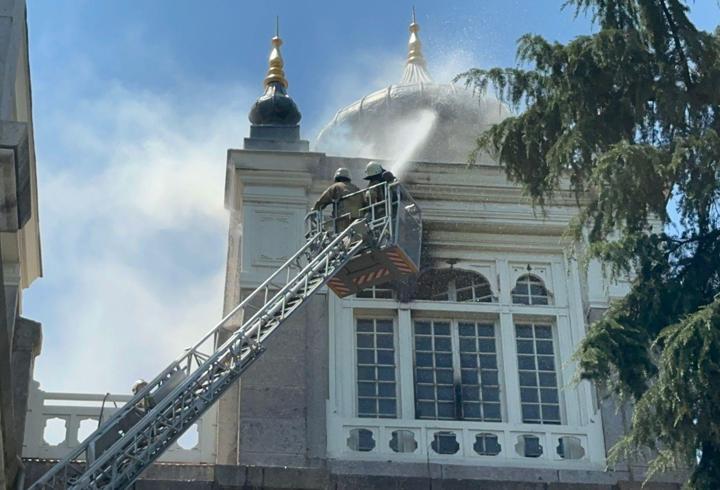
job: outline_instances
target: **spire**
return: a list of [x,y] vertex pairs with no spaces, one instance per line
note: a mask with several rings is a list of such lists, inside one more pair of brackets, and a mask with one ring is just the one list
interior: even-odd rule
[[284,63],[279,49],[282,44],[279,34],[279,23],[276,18],[276,28],[275,35],[272,39],[272,49],[268,60],[269,66],[264,82],[264,93],[256,101],[249,112],[250,128],[250,137],[245,139],[245,149],[308,151],[308,142],[300,139],[300,128],[299,123],[302,116],[297,106],[286,90],[288,84],[284,71]]
[[269,66],[267,74],[264,80],[264,85],[266,88],[274,83],[278,83],[287,89],[288,83],[285,77],[284,69],[284,63],[280,51],[280,46],[282,45],[282,41],[279,35],[279,17],[276,17],[276,31],[275,36],[271,39],[272,49],[268,60]]
[[402,79],[402,83],[414,83],[431,82],[432,80],[426,69],[426,62],[422,53],[421,47],[421,43],[417,34],[420,29],[419,25],[416,21],[415,10],[413,6],[412,11],[412,21],[409,27],[410,35],[408,45],[408,56]]

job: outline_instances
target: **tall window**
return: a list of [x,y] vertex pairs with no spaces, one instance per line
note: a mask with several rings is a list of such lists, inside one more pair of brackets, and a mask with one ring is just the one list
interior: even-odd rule
[[478,273],[459,269],[432,269],[422,274],[418,282],[415,299],[426,300],[468,302],[491,302],[495,300],[490,284],[484,276]]
[[397,394],[394,332],[392,319],[357,319],[356,326],[357,396],[357,412],[359,417],[397,418]]
[[415,396],[416,418],[423,419],[501,421],[500,394],[495,329],[493,324],[468,321],[430,320],[415,320],[414,325],[415,363]]
[[516,337],[518,357],[521,408],[523,423],[561,424],[561,419],[554,347],[552,329],[550,325],[528,323],[524,324],[518,323],[516,327]]
[[512,290],[512,300],[514,304],[537,305],[549,305],[551,296],[541,279],[536,276],[529,274],[519,277],[515,286]]

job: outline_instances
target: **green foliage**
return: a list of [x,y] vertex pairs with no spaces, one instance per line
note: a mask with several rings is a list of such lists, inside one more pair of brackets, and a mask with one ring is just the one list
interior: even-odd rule
[[571,229],[576,239],[585,241],[589,256],[603,260],[614,272],[633,272],[632,291],[591,327],[577,354],[581,376],[603,384],[614,394],[634,399],[635,409],[631,433],[612,450],[613,457],[627,457],[649,447],[657,452],[650,469],[692,468],[687,488],[720,488],[720,89],[720,36],[697,30],[688,18],[688,4],[681,0],[569,0],[565,5],[592,14],[600,31],[564,44],[548,42],[540,36],[525,35],[518,41],[518,66],[514,68],[473,69],[457,77],[481,93],[491,88],[518,113],[480,135],[471,163],[483,152],[491,152],[539,206],[551,201],[555,189],[568,180],[578,198],[580,213]]

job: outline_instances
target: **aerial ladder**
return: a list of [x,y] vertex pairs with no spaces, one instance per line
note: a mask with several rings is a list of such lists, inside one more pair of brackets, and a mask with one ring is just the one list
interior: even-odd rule
[[195,344],[189,348],[105,421],[73,451],[32,485],[30,489],[123,489],[128,487],[221,397],[265,351],[267,339],[311,297],[326,284],[341,298],[380,283],[404,280],[419,270],[422,229],[420,210],[405,188],[397,183],[381,183],[364,192],[365,206],[352,221],[335,216],[336,202],[329,217],[324,210],[310,212],[305,219],[305,244]]

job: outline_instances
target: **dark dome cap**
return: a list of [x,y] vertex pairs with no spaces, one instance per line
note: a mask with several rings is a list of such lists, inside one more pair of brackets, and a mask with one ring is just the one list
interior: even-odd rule
[[249,113],[249,120],[254,125],[265,125],[296,126],[300,121],[302,116],[295,102],[286,92],[285,88],[280,83],[274,83],[267,87],[263,95],[256,100]]

